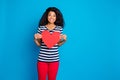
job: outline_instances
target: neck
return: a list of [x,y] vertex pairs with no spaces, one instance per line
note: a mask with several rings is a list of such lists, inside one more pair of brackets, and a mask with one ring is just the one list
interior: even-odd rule
[[49,24],[51,23],[47,24],[46,26],[49,30],[53,30],[54,29],[56,25],[54,24]]
[[50,26],[55,26],[55,24],[51,23],[46,24]]

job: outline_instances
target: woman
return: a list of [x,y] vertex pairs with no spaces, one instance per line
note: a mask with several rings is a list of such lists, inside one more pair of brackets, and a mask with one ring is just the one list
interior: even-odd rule
[[[62,14],[58,8],[54,7],[49,7],[44,13],[41,19],[40,20],[39,24],[38,33],[37,32],[34,36],[34,40],[37,45],[40,46],[40,53],[39,53],[37,66],[38,68],[38,79],[41,80],[46,80],[47,75],[48,76],[48,80],[56,80],[57,72],[58,72],[59,62],[59,58],[58,47],[63,44],[66,40],[66,35],[64,34],[62,34],[63,29],[64,25],[64,20]],[[59,36],[59,41],[53,46],[49,48],[45,43],[43,39],[43,35],[41,34],[45,31],[47,31],[51,34],[55,32],[59,32],[61,34],[57,36]]]

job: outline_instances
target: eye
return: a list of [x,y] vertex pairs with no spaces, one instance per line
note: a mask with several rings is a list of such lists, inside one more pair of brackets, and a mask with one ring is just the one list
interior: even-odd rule
[[53,16],[54,17],[56,17],[55,13]]
[[51,16],[50,12],[48,15],[49,16]]
[[56,17],[56,16],[55,12],[49,12],[48,16]]

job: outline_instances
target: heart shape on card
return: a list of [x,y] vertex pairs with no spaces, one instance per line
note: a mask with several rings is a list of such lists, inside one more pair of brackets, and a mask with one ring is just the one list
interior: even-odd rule
[[56,42],[57,44],[60,39],[60,33],[58,32],[53,32],[51,33],[47,30],[46,30],[42,32],[42,40],[46,45],[48,48],[51,48],[56,44]]

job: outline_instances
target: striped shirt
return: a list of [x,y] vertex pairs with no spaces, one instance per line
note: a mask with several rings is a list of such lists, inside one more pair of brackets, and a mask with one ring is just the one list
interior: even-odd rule
[[[45,42],[41,41],[41,45],[38,57],[38,61],[48,62],[52,62],[59,61],[59,57],[58,48],[58,44],[55,44],[52,48],[48,48],[44,43]],[[62,33],[62,27],[61,26],[57,26],[52,30],[48,30],[49,29],[45,26],[40,26],[38,29],[38,33],[40,33],[41,35],[42,31],[47,30],[50,32],[51,33],[55,31],[60,32],[61,35]]]

